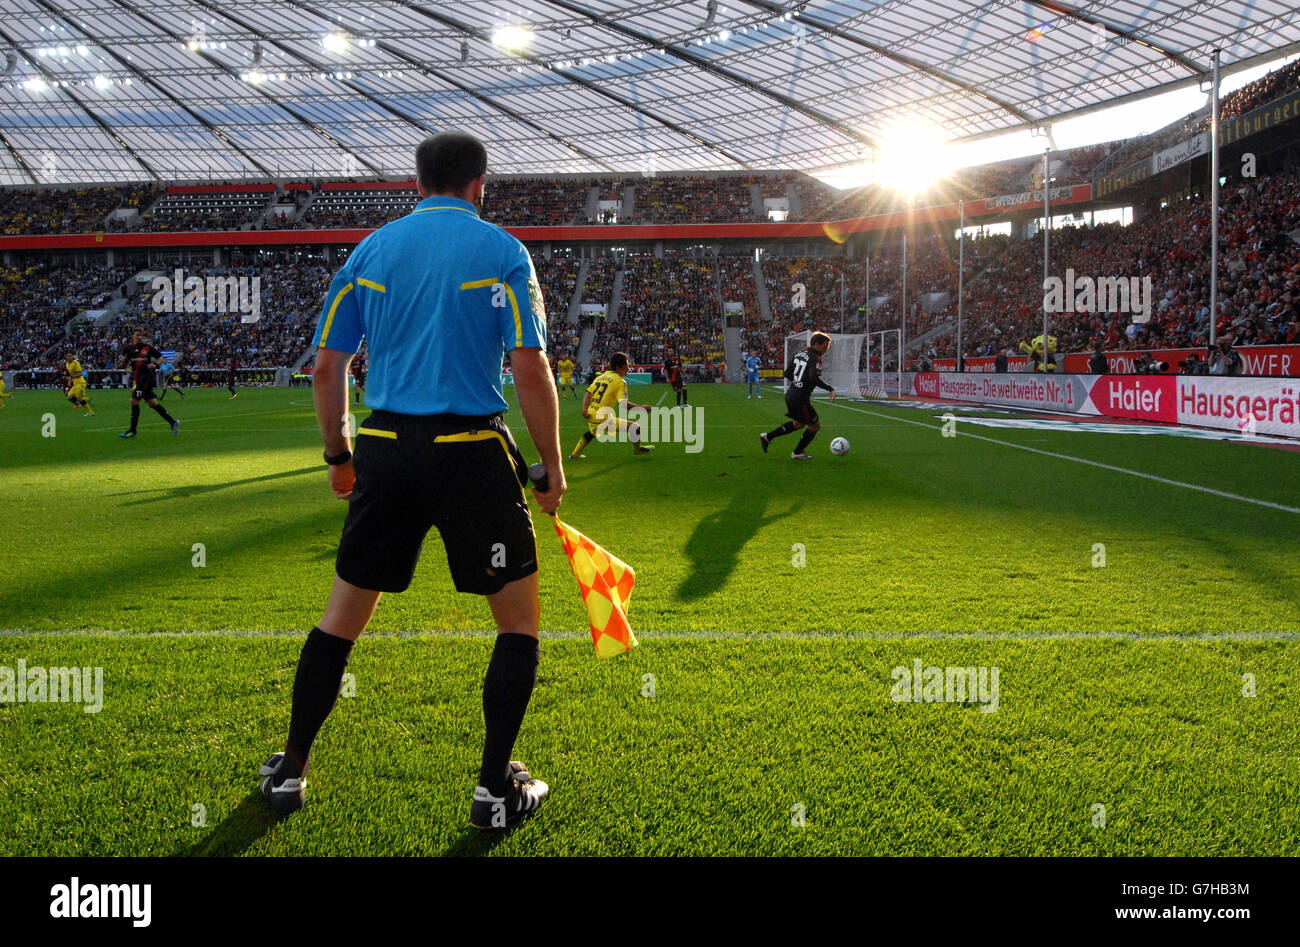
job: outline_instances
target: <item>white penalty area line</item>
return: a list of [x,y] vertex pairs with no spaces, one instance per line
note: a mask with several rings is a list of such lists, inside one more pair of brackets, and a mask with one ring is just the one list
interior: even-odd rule
[[[1002,446],[1086,465],[1152,481],[1285,512],[1300,515],[1300,508],[1244,496],[1199,485],[1175,480],[1100,462],[1005,441],[956,429],[958,435]],[[936,425],[851,406],[835,402],[835,406],[848,410],[936,430],[940,428]]]
[[[893,631],[819,632],[699,630],[695,631],[633,629],[643,641],[901,641],[918,640],[941,641],[1030,641],[1075,642],[1096,640],[1157,643],[1208,642],[1300,642],[1300,631],[1218,631],[1167,633],[1106,630],[1050,631]],[[223,630],[136,632],[117,630],[44,630],[0,629],[0,638],[58,638],[101,637],[126,639],[147,638],[306,638],[306,629],[275,630]],[[362,637],[412,639],[428,638],[485,639],[494,636],[497,629],[458,630],[368,631]],[[569,630],[551,631],[542,630],[541,640],[590,640],[590,632]]]

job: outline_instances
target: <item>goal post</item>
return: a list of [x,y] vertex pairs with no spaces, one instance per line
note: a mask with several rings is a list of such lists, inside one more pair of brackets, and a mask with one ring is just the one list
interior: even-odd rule
[[887,329],[870,333],[863,375],[862,395],[866,398],[890,398],[887,376],[894,375],[893,397],[902,398],[902,329]]
[[[861,333],[853,334],[825,333],[831,338],[831,344],[821,363],[821,374],[823,379],[837,391],[837,397],[861,397],[861,369],[863,354],[863,344],[867,336]],[[805,330],[785,337],[785,357],[783,371],[793,357],[809,345],[812,330]],[[788,388],[789,382],[783,379],[783,388]],[[814,395],[827,393],[816,390]]]

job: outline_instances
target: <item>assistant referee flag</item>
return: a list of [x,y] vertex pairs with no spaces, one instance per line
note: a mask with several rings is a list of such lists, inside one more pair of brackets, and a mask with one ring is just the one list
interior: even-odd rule
[[626,610],[636,575],[629,566],[554,515],[555,530],[562,540],[574,574],[579,584],[589,617],[594,648],[599,657],[610,657],[628,652],[638,644],[626,617]]

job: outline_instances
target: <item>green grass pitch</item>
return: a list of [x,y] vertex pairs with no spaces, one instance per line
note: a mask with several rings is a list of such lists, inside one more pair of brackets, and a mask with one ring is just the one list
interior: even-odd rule
[[[642,646],[617,660],[595,658],[578,590],[550,524],[538,514],[543,630],[542,672],[516,751],[554,790],[542,812],[505,837],[482,836],[466,824],[481,746],[481,678],[492,643],[486,603],[452,591],[437,533],[429,539],[411,592],[384,598],[348,669],[355,679],[317,741],[305,812],[274,824],[254,794],[256,765],[282,745],[298,648],[324,606],[345,505],[329,495],[308,390],[202,390],[164,402],[182,421],[178,438],[146,407],[136,441],[117,439],[129,416],[124,392],[95,392],[96,416],[79,414],[56,392],[17,391],[0,413],[0,665],[103,667],[103,709],[91,715],[73,703],[0,703],[0,855],[343,854],[1300,854],[1297,655],[1300,648],[1300,453],[1217,440],[969,427],[942,437],[939,412],[857,403],[818,406],[825,424],[807,463],[791,462],[792,435],[761,454],[756,435],[782,421],[780,391],[747,401],[744,386],[692,386],[691,400],[704,410],[703,451],[666,443],[644,458],[622,444],[594,444],[568,470],[564,518],[637,569],[629,616]],[[998,668],[998,706],[892,700],[892,671],[922,665]],[[562,448],[569,451],[584,427],[572,400],[562,400]],[[507,416],[527,457],[536,459],[519,412]],[[672,403],[666,387],[633,388],[636,399]],[[835,434],[853,443],[846,458],[828,455]]]

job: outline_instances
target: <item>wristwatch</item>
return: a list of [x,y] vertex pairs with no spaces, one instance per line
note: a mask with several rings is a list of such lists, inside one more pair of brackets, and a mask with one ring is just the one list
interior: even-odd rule
[[349,462],[353,456],[351,450],[346,450],[336,455],[331,455],[326,451],[323,456],[325,463],[332,466],[340,465]]

